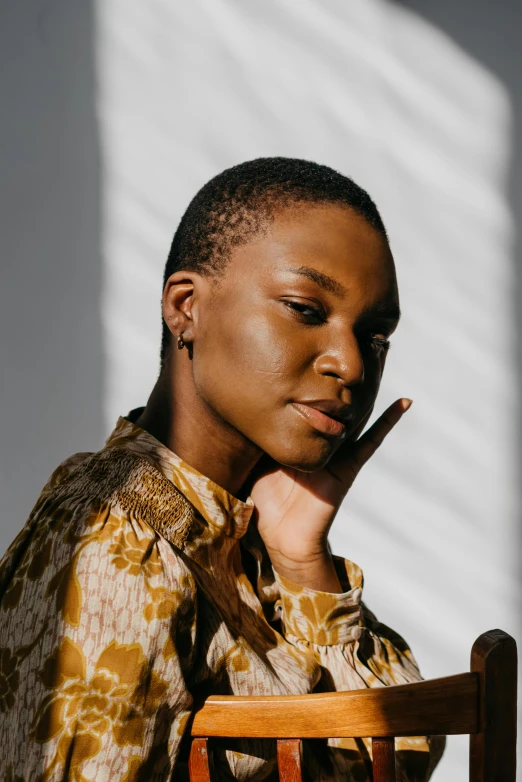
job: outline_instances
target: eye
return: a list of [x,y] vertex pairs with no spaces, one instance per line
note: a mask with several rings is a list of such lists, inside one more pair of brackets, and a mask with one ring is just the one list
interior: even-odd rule
[[291,301],[284,301],[283,303],[290,309],[294,311],[303,321],[318,323],[324,322],[325,318],[324,312],[320,309],[301,302]]
[[390,349],[391,345],[390,340],[381,334],[377,334],[371,333],[369,336],[369,343],[374,350],[378,353],[386,352]]

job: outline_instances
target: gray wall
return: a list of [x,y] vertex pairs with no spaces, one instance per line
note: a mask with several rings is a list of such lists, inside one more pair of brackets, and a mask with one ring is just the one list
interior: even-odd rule
[[40,490],[55,466],[74,451],[98,448],[103,441],[104,358],[100,317],[102,200],[100,155],[95,108],[94,22],[92,4],[86,0],[64,0],[49,2],[24,1],[0,4],[0,87],[3,108],[0,126],[1,173],[0,179],[1,261],[0,313],[1,343],[1,450],[0,492],[1,500],[0,549],[4,549],[22,526]]

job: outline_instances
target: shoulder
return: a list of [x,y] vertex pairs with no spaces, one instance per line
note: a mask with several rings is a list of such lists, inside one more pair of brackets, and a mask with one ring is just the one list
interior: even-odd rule
[[110,508],[113,515],[123,518],[132,517],[162,536],[178,548],[182,549],[194,517],[194,508],[186,498],[156,467],[145,455],[127,449],[106,448],[83,459],[78,459],[73,466],[68,462],[66,467],[67,475],[52,488],[53,500],[63,507],[74,508],[82,505],[88,508],[98,516],[103,508]]
[[37,526],[39,531],[60,532],[67,543],[77,542],[89,533],[103,539],[131,521],[137,522],[146,537],[162,536],[177,548],[182,549],[194,518],[194,508],[182,493],[142,454],[122,448],[105,448],[96,453],[81,453],[73,455],[59,465],[44,487],[26,525],[26,532]]
[[195,582],[181,551],[193,517],[193,508],[179,491],[142,456],[123,450],[105,449],[97,453],[75,455],[60,465],[45,486],[26,526],[4,558],[0,580],[0,597],[5,611],[27,601],[41,600],[48,611],[50,599],[55,599],[57,608],[67,623],[78,624],[83,610],[90,604],[101,603],[108,614],[121,603],[126,612],[129,594],[145,609],[151,603],[147,616],[154,614],[156,603],[161,604],[168,592],[168,607],[174,609],[174,602],[195,597]]
[[[11,565],[0,588],[0,668],[9,675],[9,691],[0,703],[0,735],[12,735],[12,724],[21,725],[18,740],[39,768],[46,758],[51,769],[87,735],[94,735],[93,756],[99,754],[100,774],[111,752],[117,758],[125,749],[145,755],[157,727],[157,715],[185,714],[192,702],[183,682],[195,659],[197,607],[195,583],[181,550],[152,526],[157,512],[149,496],[157,489],[157,476],[143,460],[125,458],[125,454],[103,452],[69,458],[56,470],[41,495],[23,534],[12,550]],[[166,515],[178,535],[184,519],[182,511]],[[159,509],[166,500],[167,487],[160,486]]]

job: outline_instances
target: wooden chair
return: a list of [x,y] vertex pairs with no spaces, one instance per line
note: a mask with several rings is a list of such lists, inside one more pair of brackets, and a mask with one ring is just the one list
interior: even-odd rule
[[470,782],[516,782],[516,721],[517,655],[515,639],[500,630],[492,630],[480,636],[472,647],[470,672],[448,677],[411,684],[363,690],[293,696],[210,696],[195,714],[191,729],[192,741],[189,763],[190,782],[207,782],[211,780],[211,737],[276,738],[280,782],[300,782],[302,778],[300,740],[310,738],[372,737],[373,782],[396,782],[394,736],[470,734]]

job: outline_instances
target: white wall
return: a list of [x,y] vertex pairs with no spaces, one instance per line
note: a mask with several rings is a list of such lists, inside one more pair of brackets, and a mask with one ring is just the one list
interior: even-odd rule
[[[101,245],[100,298],[94,290],[79,298],[74,278],[63,284],[59,298],[100,313],[105,367],[100,383],[106,434],[118,415],[144,402],[157,373],[162,269],[174,229],[190,198],[208,178],[231,164],[262,155],[289,155],[324,162],[354,177],[375,198],[389,230],[398,268],[404,316],[390,354],[379,411],[399,395],[412,396],[416,403],[352,489],[333,530],[334,549],[362,565],[366,576],[366,599],[376,614],[410,640],[426,678],[467,670],[472,641],[482,631],[499,626],[519,637],[519,544],[517,323],[514,292],[518,283],[508,173],[513,167],[513,110],[518,104],[505,81],[447,31],[405,6],[383,0],[194,0],[190,2],[97,0],[93,50],[97,77],[94,107],[100,154],[101,227],[81,239],[82,259],[95,240]],[[8,413],[4,406],[6,463],[13,473],[25,472],[27,448],[41,455],[50,473],[63,440],[75,451],[91,447],[92,435],[85,426],[85,440],[55,432],[57,418],[45,433],[26,427],[25,404],[17,404],[18,377],[13,376]],[[78,330],[67,337],[73,344],[52,377],[63,407],[79,410],[93,391],[87,370],[80,376],[85,389],[68,386],[67,374],[83,372],[83,348]],[[435,779],[451,782],[466,778],[467,741],[453,738]],[[33,381],[31,406],[49,382],[44,365],[35,378],[31,362],[24,366],[23,382]],[[50,29],[82,14],[78,3],[73,14],[62,2],[53,4],[57,17]],[[11,247],[23,264],[28,252],[15,218]],[[68,246],[63,254],[76,275],[83,263]],[[27,498],[17,486],[11,506],[27,509]],[[40,415],[54,410],[55,400],[44,391]],[[15,332],[10,348],[14,356],[27,344]],[[37,468],[23,482],[35,498]],[[71,312],[54,315],[61,328],[70,328]],[[39,268],[53,262],[54,245],[50,242]],[[6,520],[13,535],[21,519],[15,514]],[[14,284],[18,313],[24,285]],[[71,101],[91,101],[89,90]],[[31,178],[21,184],[25,197],[31,189]],[[12,311],[9,323],[26,322]],[[17,450],[20,436],[31,442]]]
[[[517,633],[517,564],[515,557],[517,510],[516,451],[517,380],[514,365],[512,222],[507,196],[506,173],[510,158],[510,99],[502,82],[443,33],[409,9],[376,0],[228,2],[217,0],[127,6],[122,0],[104,0],[98,4],[101,138],[105,164],[104,301],[103,312],[107,357],[107,427],[122,412],[143,402],[155,376],[160,332],[159,305],[161,271],[175,224],[194,193],[207,179],[228,165],[261,155],[300,156],[327,163],[351,175],[374,195],[388,226],[398,265],[404,317],[390,355],[380,409],[401,394],[414,397],[413,409],[361,477],[340,514],[332,536],[336,550],[356,560],[366,572],[366,597],[376,613],[410,640],[426,677],[467,670],[471,643],[480,632],[498,626]],[[437,776],[447,782],[465,778],[467,739],[453,739]]]

